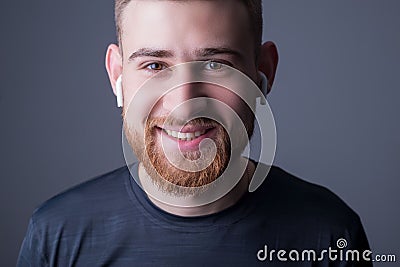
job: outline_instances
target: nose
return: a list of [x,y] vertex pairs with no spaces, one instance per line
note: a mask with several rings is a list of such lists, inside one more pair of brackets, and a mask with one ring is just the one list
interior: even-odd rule
[[196,82],[194,83],[187,83],[176,88],[167,93],[163,98],[163,108],[170,113],[173,112],[173,116],[178,119],[189,119],[203,111],[207,108],[207,100],[203,98],[197,99],[195,98],[203,97],[207,96],[204,89],[205,84]]

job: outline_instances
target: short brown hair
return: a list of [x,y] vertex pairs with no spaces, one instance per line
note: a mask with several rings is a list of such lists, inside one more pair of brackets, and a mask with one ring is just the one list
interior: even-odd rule
[[[254,39],[256,46],[255,46],[257,50],[262,41],[263,22],[262,13],[262,0],[239,0],[246,6],[248,11],[254,35]],[[133,0],[115,0],[115,19],[116,29],[118,41],[121,47],[121,38],[122,32],[121,25],[122,15],[123,11],[127,4],[128,4]],[[168,0],[171,1],[190,1],[188,0]]]

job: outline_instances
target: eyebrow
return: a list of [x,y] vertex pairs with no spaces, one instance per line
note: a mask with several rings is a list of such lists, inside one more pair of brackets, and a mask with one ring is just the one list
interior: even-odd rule
[[129,62],[139,57],[149,57],[166,58],[170,58],[174,56],[172,52],[172,51],[158,49],[148,48],[141,48],[131,54],[128,60]]
[[199,49],[195,51],[195,55],[201,57],[207,57],[215,55],[223,54],[232,55],[238,57],[242,57],[242,54],[238,51],[228,47],[214,47],[212,48],[205,48]]
[[[140,57],[147,57],[166,58],[170,58],[174,57],[174,53],[172,51],[168,50],[149,48],[141,48],[136,51],[132,53],[129,57],[128,61],[130,62]],[[242,58],[242,54],[238,51],[228,47],[212,47],[210,48],[204,48],[196,49],[194,53],[197,57],[206,57],[223,54],[231,55],[233,56]]]

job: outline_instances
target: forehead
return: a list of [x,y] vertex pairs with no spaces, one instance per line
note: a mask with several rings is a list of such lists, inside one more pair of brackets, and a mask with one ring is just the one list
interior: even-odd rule
[[124,48],[133,49],[139,49],[143,47],[154,47],[182,49],[198,48],[202,46],[236,46],[237,49],[251,50],[252,44],[252,35],[249,15],[245,5],[241,1],[235,0],[219,0],[209,1],[205,0],[185,1],[151,0],[136,0],[129,3],[126,7],[123,12],[121,23],[122,33],[121,38]]

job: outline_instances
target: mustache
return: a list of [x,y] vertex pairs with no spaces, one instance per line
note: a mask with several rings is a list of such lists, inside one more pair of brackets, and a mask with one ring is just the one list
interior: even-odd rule
[[150,128],[166,126],[179,126],[177,127],[189,126],[194,125],[192,126],[211,127],[209,128],[214,127],[220,126],[220,123],[212,119],[203,117],[193,119],[183,120],[185,119],[174,118],[169,116],[167,117],[152,117],[147,119],[146,122],[147,127]]

